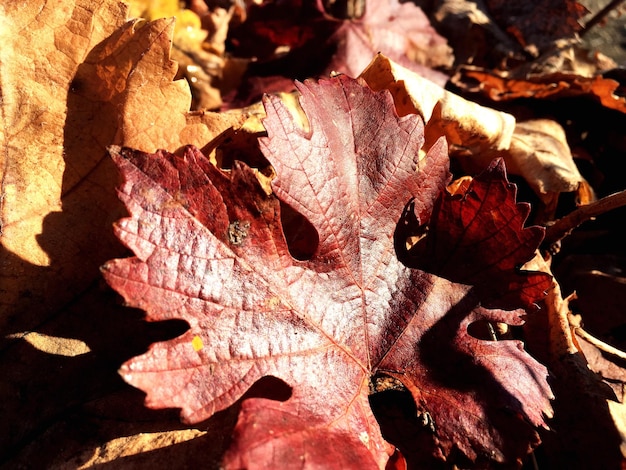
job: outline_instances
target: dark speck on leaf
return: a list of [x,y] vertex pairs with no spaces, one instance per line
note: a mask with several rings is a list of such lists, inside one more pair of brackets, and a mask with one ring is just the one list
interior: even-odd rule
[[241,245],[247,236],[251,224],[247,221],[239,221],[237,220],[229,224],[228,231],[227,233],[229,242],[233,245],[237,246]]

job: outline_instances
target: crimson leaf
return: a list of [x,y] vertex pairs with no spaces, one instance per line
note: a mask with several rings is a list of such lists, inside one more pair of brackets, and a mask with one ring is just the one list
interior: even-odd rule
[[[236,162],[229,174],[217,169],[196,149],[188,146],[181,157],[162,151],[152,154],[112,147],[112,156],[125,178],[118,194],[131,214],[115,226],[119,237],[137,257],[110,261],[102,268],[106,280],[133,306],[145,309],[149,320],[185,319],[191,328],[179,338],[153,345],[147,353],[123,364],[120,374],[131,384],[147,392],[148,407],[179,407],[185,422],[199,422],[238,400],[256,381],[266,376],[278,377],[292,388],[291,396],[285,401],[251,397],[243,401],[233,442],[225,460],[226,467],[384,468],[392,448],[383,438],[368,401],[370,376],[382,371],[399,379],[411,391],[418,407],[434,421],[432,438],[437,456],[444,459],[458,450],[471,461],[485,456],[498,462],[520,458],[537,438],[530,425],[543,425],[542,413],[550,411],[546,369],[531,358],[517,341],[486,342],[469,336],[467,325],[479,319],[520,324],[523,311],[489,310],[481,307],[472,287],[402,264],[394,252],[394,229],[405,205],[410,199],[421,222],[428,222],[435,201],[449,180],[445,142],[441,140],[420,158],[424,123],[416,114],[398,118],[389,92],[374,92],[362,82],[340,75],[329,80],[298,84],[311,131],[301,131],[279,98],[265,99],[267,137],[260,140],[262,150],[277,172],[273,195],[267,196],[246,164]],[[309,220],[320,242],[309,260],[292,258],[281,225],[279,200]]]

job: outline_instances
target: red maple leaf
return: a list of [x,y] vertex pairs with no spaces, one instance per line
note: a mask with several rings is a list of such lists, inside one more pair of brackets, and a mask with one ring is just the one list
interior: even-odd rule
[[[440,459],[457,454],[470,459],[513,460],[524,455],[537,438],[532,426],[539,426],[550,409],[546,369],[527,355],[518,341],[484,341],[468,335],[467,326],[482,319],[520,325],[525,310],[489,310],[480,305],[480,289],[426,271],[405,266],[394,251],[394,230],[409,199],[421,224],[428,223],[435,202],[449,180],[448,159],[443,138],[422,157],[423,121],[416,114],[398,118],[388,91],[374,92],[362,82],[340,75],[329,80],[298,83],[311,131],[301,131],[280,99],[265,98],[267,136],[260,141],[263,152],[277,172],[272,195],[265,195],[249,166],[236,162],[228,174],[216,168],[196,149],[188,146],[181,157],[162,151],[152,154],[115,147],[111,152],[125,179],[118,193],[131,214],[116,225],[117,236],[134,251],[136,258],[112,260],[103,267],[104,278],[133,306],[145,309],[151,322],[181,317],[191,325],[179,338],[153,345],[147,353],[124,363],[120,372],[127,382],[147,392],[146,404],[153,408],[178,407],[185,422],[198,422],[236,402],[258,379],[273,375],[292,388],[285,402],[257,397],[244,400],[225,465],[229,468],[313,468],[383,468],[393,448],[383,438],[368,401],[370,378],[380,371],[397,378],[410,390],[421,414],[431,416],[431,444]],[[317,233],[318,246],[308,259],[292,258],[281,224],[280,201],[305,217]],[[524,257],[535,249],[536,237],[526,238],[518,222],[494,249],[505,256],[511,246],[523,245]],[[453,210],[458,199],[443,198],[436,224],[448,210]],[[500,204],[513,213],[521,209],[507,196]],[[499,263],[503,273],[515,269],[504,261]],[[542,294],[531,288],[529,297],[538,301]],[[524,221],[524,210],[514,219]]]

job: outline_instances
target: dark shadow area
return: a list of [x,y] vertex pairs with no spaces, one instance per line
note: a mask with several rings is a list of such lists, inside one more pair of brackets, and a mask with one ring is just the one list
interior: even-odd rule
[[575,470],[585,470],[590,468],[617,469],[623,467],[623,458],[620,448],[622,441],[620,434],[616,428],[606,400],[614,398],[613,392],[607,384],[601,382],[601,378],[588,369],[586,359],[578,353],[567,357],[559,358],[558,364],[553,367],[554,376],[550,383],[556,398],[553,404],[554,418],[549,422],[551,430],[540,430],[543,452],[539,461],[539,468],[565,468]]
[[302,261],[311,259],[316,253],[319,243],[319,235],[314,226],[310,223],[308,219],[287,204],[280,201],[280,209],[281,223],[289,251],[292,257],[298,260]]
[[[429,372],[429,378],[442,387],[469,394],[477,400],[477,404],[485,414],[487,420],[502,438],[500,448],[503,454],[513,461],[518,457],[524,456],[529,443],[537,443],[538,440],[534,429],[522,416],[522,406],[518,399],[510,394],[500,383],[501,378],[497,378],[469,352],[461,349],[464,345],[458,345],[455,337],[463,321],[478,304],[471,291],[424,334],[420,342],[416,347],[425,367]],[[478,464],[482,459],[489,460],[488,455],[478,456]]]
[[292,394],[292,388],[282,380],[273,376],[264,376],[255,382],[242,397],[240,401],[250,398],[264,398],[283,402],[288,400]]
[[383,438],[398,448],[406,461],[408,469],[446,469],[445,463],[432,457],[436,449],[433,431],[424,417],[419,414],[411,393],[407,390],[391,389],[369,395],[369,401],[373,412],[380,426]]

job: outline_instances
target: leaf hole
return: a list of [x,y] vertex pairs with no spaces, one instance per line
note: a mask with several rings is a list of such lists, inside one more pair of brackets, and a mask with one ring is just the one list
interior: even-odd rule
[[317,231],[308,219],[287,204],[280,201],[281,213],[281,221],[283,230],[290,254],[296,259],[302,261],[311,259],[316,252],[319,244],[319,236]]
[[256,381],[247,391],[242,398],[244,399],[251,398],[264,398],[283,402],[289,399],[292,394],[292,388],[282,380],[273,376],[265,376]]
[[470,324],[467,329],[468,334],[477,339],[488,341],[498,341],[498,336],[493,324],[485,320],[479,320]]
[[435,457],[436,442],[435,440],[437,425],[428,411],[417,405],[410,391],[405,388],[398,380],[379,373],[372,378],[371,393],[368,398],[372,411],[378,422],[384,439],[394,445],[404,457],[408,468],[442,468],[438,463]]

